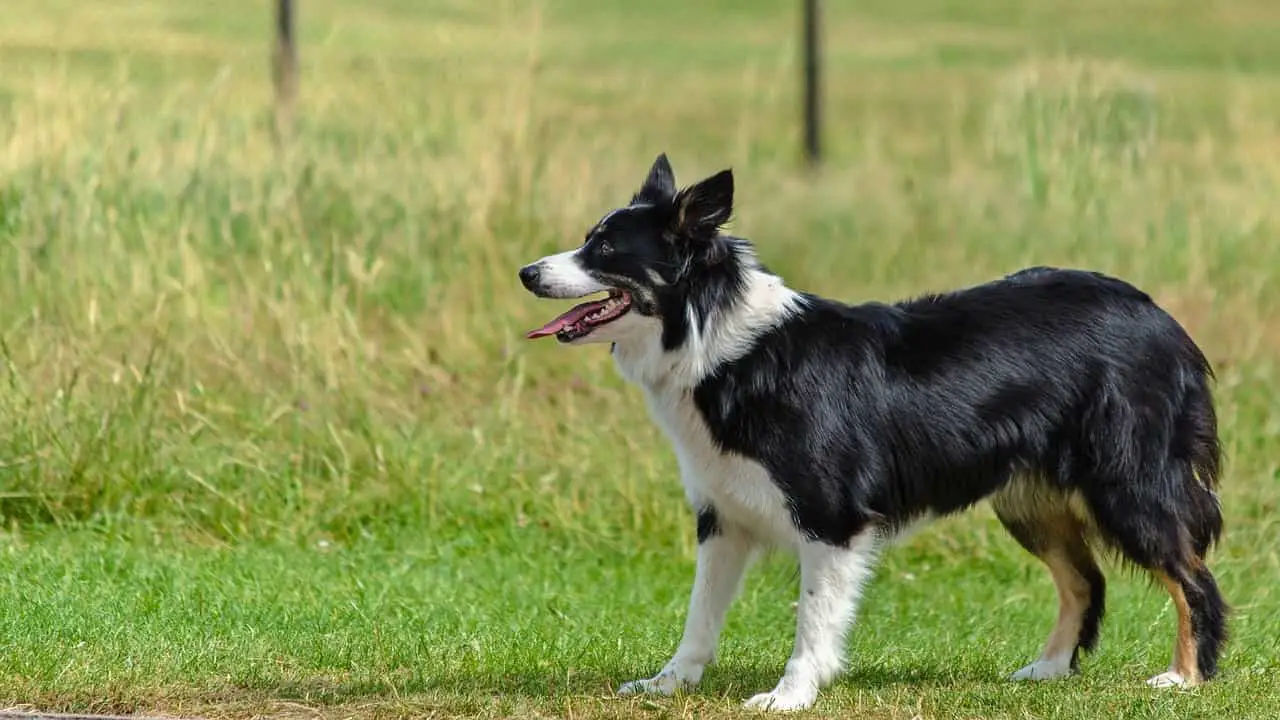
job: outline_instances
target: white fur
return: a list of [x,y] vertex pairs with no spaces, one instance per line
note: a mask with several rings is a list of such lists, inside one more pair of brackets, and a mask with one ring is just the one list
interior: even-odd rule
[[714,367],[744,355],[758,336],[787,318],[797,307],[798,296],[774,276],[754,269],[749,276],[743,299],[725,315],[706,322],[707,334],[693,332],[677,350],[665,352],[661,345],[660,323],[632,312],[592,334],[610,330],[615,338],[614,359],[622,375],[643,388],[650,412],[673,444],[687,497],[694,509],[710,504],[725,522],[748,528],[763,541],[798,548],[799,536],[791,520],[785,496],[761,464],[739,455],[720,451],[692,399],[691,391]]
[[1184,687],[1188,684],[1183,676],[1172,669],[1148,679],[1145,683],[1150,687],[1160,689],[1179,687]]
[[652,284],[659,287],[667,286],[668,284],[661,274],[655,270],[651,269],[646,269],[646,274]]
[[808,540],[794,527],[785,496],[763,466],[753,460],[718,449],[692,398],[692,389],[720,365],[745,355],[761,335],[799,310],[801,298],[777,277],[752,268],[741,301],[713,318],[689,317],[693,330],[683,345],[670,353],[661,347],[661,322],[632,314],[601,328],[594,335],[609,330],[619,372],[644,390],[651,413],[674,446],[688,501],[696,509],[710,504],[716,512],[721,532],[700,545],[697,569],[682,641],[673,657],[655,677],[623,684],[620,694],[651,692],[666,694],[696,685],[714,656],[725,613],[737,591],[750,557],[760,545],[782,546],[799,553],[802,581],[794,651],[775,690],[753,697],[746,706],[780,711],[807,708],[815,702],[819,689],[831,681],[842,668],[844,635],[854,616],[862,585],[870,573],[880,536],[870,528],[843,548]]
[[744,575],[760,544],[745,529],[722,522],[718,534],[699,544],[695,577],[682,638],[674,656],[654,678],[624,683],[618,693],[625,695],[648,693],[670,695],[678,689],[688,689],[697,685],[706,666],[714,661],[718,642],[728,608],[740,590]]
[[1063,678],[1074,674],[1071,665],[1071,652],[1067,652],[1045,659],[1040,659],[1025,666],[1012,674],[1009,680],[1018,681],[1037,681]]
[[544,257],[535,264],[539,268],[542,285],[549,296],[563,298],[576,298],[598,292],[609,291],[609,287],[602,284],[585,271],[578,261],[578,249]]
[[768,544],[794,548],[798,545],[798,534],[792,522],[785,495],[759,463],[736,454],[722,452],[715,444],[688,390],[646,394],[650,410],[673,444],[687,499],[694,509],[710,505],[724,522],[750,528],[753,535]]
[[747,707],[774,710],[793,710],[809,708],[815,703],[819,691],[834,679],[843,668],[845,635],[855,616],[864,583],[871,575],[880,540],[878,530],[872,526],[850,540],[847,547],[837,547],[821,542],[808,542],[800,548],[801,587],[794,649],[783,676],[772,691],[754,696],[746,703]]

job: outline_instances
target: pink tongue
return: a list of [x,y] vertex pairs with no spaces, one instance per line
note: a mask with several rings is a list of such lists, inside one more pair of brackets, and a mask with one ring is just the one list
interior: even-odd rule
[[604,305],[604,301],[595,301],[577,305],[540,328],[526,333],[526,339],[534,339],[556,334],[563,329],[576,324],[591,312]]

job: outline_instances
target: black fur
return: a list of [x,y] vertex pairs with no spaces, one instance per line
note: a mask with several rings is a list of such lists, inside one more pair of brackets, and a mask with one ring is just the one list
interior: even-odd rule
[[1090,652],[1096,648],[1100,630],[1105,614],[1105,601],[1106,583],[1105,578],[1095,564],[1088,571],[1086,576],[1090,589],[1089,605],[1086,609],[1078,638],[1076,650],[1072,658],[1072,667],[1078,669],[1079,654],[1081,651]]
[[1192,570],[1190,577],[1182,582],[1192,614],[1192,623],[1197,649],[1197,661],[1203,679],[1212,679],[1218,673],[1218,659],[1227,640],[1226,622],[1228,609],[1213,576],[1206,567],[1200,566]]
[[696,520],[696,535],[699,543],[704,542],[710,538],[719,534],[720,530],[717,516],[713,508],[709,507],[705,507],[698,510]]
[[[765,335],[746,356],[721,367],[695,389],[695,401],[721,449],[749,456],[766,467],[789,499],[795,525],[811,538],[842,545],[870,523],[898,527],[927,512],[944,515],[960,511],[998,491],[1015,477],[1032,475],[1056,489],[1082,496],[1105,541],[1141,567],[1185,574],[1200,563],[1223,529],[1215,493],[1220,463],[1208,362],[1183,329],[1145,294],[1119,280],[1088,272],[1041,268],[966,290],[890,305],[871,303],[852,307],[809,295],[804,310]],[[1184,587],[1192,606],[1202,675],[1212,677],[1225,636],[1226,606],[1206,569]],[[1095,581],[1079,647],[1092,648],[1104,610],[1104,584]]]
[[1221,519],[1201,481],[1213,488],[1218,462],[1212,422],[1207,362],[1176,322],[1140,292],[1121,281],[1086,272],[1059,270],[1016,276],[963,291],[896,304],[848,306],[810,296],[805,310],[764,335],[749,354],[718,369],[695,390],[696,402],[721,447],[759,460],[784,487],[797,526],[814,538],[841,545],[870,522],[901,525],[928,511],[941,516],[963,509],[993,493],[1016,474],[1035,474],[1059,489],[1080,491],[1124,553],[1147,567],[1159,567],[1158,558],[1190,556],[1191,547],[1206,547],[1220,533]]

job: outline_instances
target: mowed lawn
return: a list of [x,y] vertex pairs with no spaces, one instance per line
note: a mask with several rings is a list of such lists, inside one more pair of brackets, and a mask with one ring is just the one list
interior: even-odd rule
[[669,449],[599,347],[572,351],[521,339],[563,305],[526,296],[514,274],[524,261],[576,244],[599,215],[628,199],[658,152],[668,151],[682,183],[732,165],[738,183],[735,227],[791,285],[849,300],[886,299],[980,282],[1030,264],[1078,265],[1124,276],[1150,292],[1190,329],[1218,369],[1227,534],[1210,562],[1235,613],[1219,681],[1188,691],[1151,691],[1141,681],[1168,666],[1175,621],[1167,596],[1144,578],[1113,567],[1102,643],[1076,679],[1033,686],[1003,679],[1037,655],[1057,610],[1048,573],[1005,535],[987,508],[928,527],[886,554],[850,638],[849,670],[809,715],[864,718],[1272,718],[1280,716],[1280,62],[1280,7],[1270,0],[1158,3],[889,0],[825,4],[825,166],[813,174],[800,163],[798,2],[300,0],[301,84],[294,131],[283,149],[271,142],[267,5],[148,1],[7,0],[0,32],[0,707],[238,717],[728,717],[776,681],[791,649],[797,572],[788,557],[771,557],[751,574],[701,689],[675,698],[614,699],[617,684],[656,672],[676,647],[693,572],[694,531]]

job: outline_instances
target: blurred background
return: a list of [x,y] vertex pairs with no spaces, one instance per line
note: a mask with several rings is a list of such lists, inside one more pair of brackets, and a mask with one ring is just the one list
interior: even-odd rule
[[[602,214],[630,198],[657,153],[667,151],[682,185],[729,166],[737,179],[735,231],[793,286],[850,301],[886,300],[981,282],[1030,264],[1074,265],[1119,275],[1147,290],[1191,331],[1215,364],[1227,466],[1224,589],[1248,607],[1238,633],[1278,611],[1274,512],[1280,497],[1280,285],[1280,7],[1272,1],[870,0],[821,3],[821,163],[805,160],[801,1],[429,0],[295,0],[297,72],[280,105],[274,83],[275,3],[143,1],[7,0],[0,16],[0,560],[0,698],[66,708],[138,709],[249,687],[258,696],[348,702],[386,688],[423,693],[461,714],[488,707],[473,694],[524,687],[535,703],[552,675],[567,692],[599,692],[618,673],[655,671],[674,644],[692,571],[693,532],[670,450],[601,347],[571,350],[521,339],[560,306],[528,296],[515,278],[521,263],[575,245]],[[1047,631],[1053,608],[1048,581],[983,511],[927,530],[886,567],[895,576],[979,560],[988,579],[1037,598],[1003,619],[1032,628],[950,664],[883,649],[910,621],[885,607],[935,618],[935,647],[985,637],[1007,624],[982,614],[979,590],[883,590],[880,636],[868,630],[858,646],[904,683],[940,664],[978,674],[1019,666]],[[740,650],[760,683],[787,657],[791,567],[770,565],[749,595],[740,626],[771,628]],[[1168,608],[1136,581],[1117,590],[1138,608],[1112,669],[1167,662],[1163,628],[1154,647],[1143,629]],[[620,662],[608,650],[629,613],[645,618],[632,638],[645,651]],[[1273,641],[1236,654],[1236,667],[1273,668]],[[460,695],[435,695],[464,674],[482,678]],[[477,630],[500,617],[505,638]],[[890,691],[885,712],[910,706]],[[374,642],[375,627],[406,636]],[[492,649],[515,635],[533,644]]]

